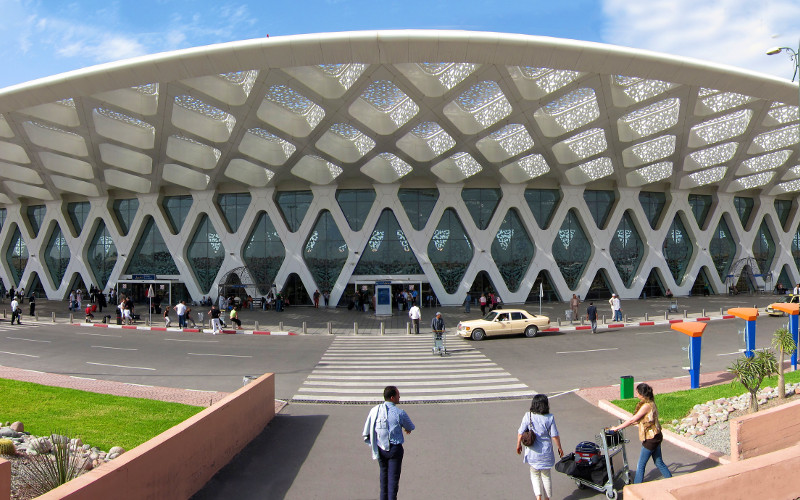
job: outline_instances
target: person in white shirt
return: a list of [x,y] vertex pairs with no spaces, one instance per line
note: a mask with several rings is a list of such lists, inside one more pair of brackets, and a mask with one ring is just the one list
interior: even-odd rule
[[187,307],[184,301],[180,301],[174,308],[178,317],[178,328],[186,328],[186,315]]
[[18,301],[15,296],[11,302],[10,306],[12,310],[11,325],[13,325],[16,318],[17,324],[21,324],[20,320],[21,314],[21,309]]
[[414,333],[418,335],[419,333],[419,324],[421,317],[421,311],[419,307],[415,304],[413,304],[408,313],[410,319],[411,319],[414,326]]
[[792,295],[800,295],[800,283],[798,283],[794,288],[792,293],[794,294]]
[[611,307],[612,308],[614,321],[622,321],[621,306],[621,302],[619,298],[616,294],[612,294]]

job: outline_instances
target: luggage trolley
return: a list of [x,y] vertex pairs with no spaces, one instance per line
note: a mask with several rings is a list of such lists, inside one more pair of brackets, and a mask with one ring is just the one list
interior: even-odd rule
[[[574,464],[574,453],[566,456],[556,464],[556,470],[566,474],[575,481],[579,489],[590,488],[605,494],[609,499],[617,499],[617,492],[614,487],[615,481],[621,478],[625,485],[632,483],[632,478],[627,459],[625,444],[630,441],[624,439],[623,431],[611,432],[604,428],[602,434],[595,436],[602,456],[599,463],[594,466],[581,466]],[[602,484],[573,474],[580,468],[599,470],[604,470],[606,479]]]
[[446,335],[445,331],[439,332],[434,331],[432,334],[433,336],[433,341],[432,354],[434,355],[438,354],[443,357],[443,356],[447,355],[446,344]]

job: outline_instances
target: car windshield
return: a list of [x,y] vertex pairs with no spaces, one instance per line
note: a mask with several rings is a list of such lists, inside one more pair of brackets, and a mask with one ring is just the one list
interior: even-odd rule
[[498,313],[496,312],[491,312],[484,317],[484,320],[489,321],[494,321],[498,315]]

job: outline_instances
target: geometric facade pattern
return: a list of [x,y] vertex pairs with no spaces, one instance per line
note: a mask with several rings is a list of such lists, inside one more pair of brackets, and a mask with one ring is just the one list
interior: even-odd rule
[[243,265],[263,284],[274,282],[280,288],[298,280],[305,291],[329,289],[334,303],[356,282],[399,277],[428,283],[443,304],[459,304],[479,274],[484,272],[507,304],[526,301],[544,275],[550,290],[562,299],[603,285],[624,297],[639,297],[651,275],[676,294],[688,294],[701,273],[714,293],[722,293],[733,262],[753,256],[758,275],[800,282],[800,218],[794,194],[800,190],[800,162],[796,86],[774,78],[689,60],[596,44],[503,34],[425,31],[292,36],[223,44],[199,53],[188,50],[119,63],[102,71],[87,69],[45,82],[0,91],[0,279],[5,287],[41,285],[49,298],[64,298],[76,282],[106,287],[137,273],[182,282],[193,299],[214,292],[218,278]]

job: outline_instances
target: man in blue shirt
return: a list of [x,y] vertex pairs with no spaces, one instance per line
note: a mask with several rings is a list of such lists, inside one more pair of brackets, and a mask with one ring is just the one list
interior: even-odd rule
[[408,434],[416,428],[405,411],[396,407],[399,402],[400,396],[398,389],[394,386],[387,386],[384,390],[384,403],[377,405],[371,409],[365,424],[362,435],[366,443],[371,446],[373,458],[379,460],[380,472],[380,500],[396,499],[398,490],[404,452],[403,445],[404,440],[403,431]]

